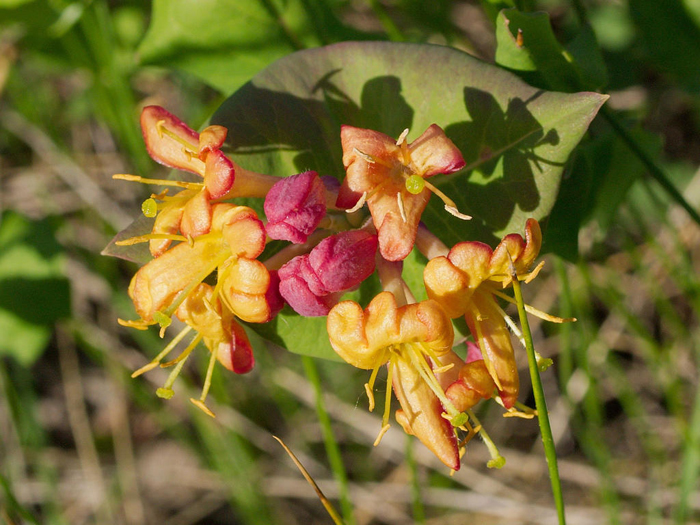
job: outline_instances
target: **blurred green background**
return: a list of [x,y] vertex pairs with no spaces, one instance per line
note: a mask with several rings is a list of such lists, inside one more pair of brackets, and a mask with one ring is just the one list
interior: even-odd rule
[[[540,309],[579,321],[559,328],[533,321],[537,350],[556,364],[543,374],[560,461],[569,524],[700,523],[700,391],[698,387],[700,287],[700,228],[692,214],[700,203],[700,3],[696,0],[505,1],[397,0],[190,0],[122,1],[0,0],[0,523],[208,524],[329,523],[322,505],[271,435],[283,437],[332,500],[344,486],[329,466],[319,414],[329,416],[347,473],[352,513],[345,504],[345,516],[356,523],[537,524],[556,521],[536,422],[503,418],[495,406],[485,405],[478,414],[508,462],[501,471],[486,469],[486,447],[475,441],[469,445],[462,470],[452,478],[425,449],[395,428],[373,449],[380,416],[367,413],[362,388],[367,374],[340,363],[305,360],[273,346],[256,354],[257,366],[247,377],[215,373],[211,402],[219,418],[211,420],[187,402],[202,382],[207,356],[186,370],[172,400],[166,402],[153,395],[167,373],[157,370],[132,381],[129,376],[163,347],[157,334],[124,330],[115,319],[134,317],[125,290],[137,266],[99,254],[112,236],[138,216],[147,188],[110,179],[113,173],[168,176],[145,152],[137,122],[141,106],[159,103],[197,129],[229,95],[272,61],[299,49],[346,40],[386,39],[449,45],[513,69],[531,84],[561,91],[598,90],[612,96],[570,161],[558,204],[547,227],[560,241],[539,279],[524,289],[527,301]],[[514,7],[523,13],[546,12],[537,16],[508,12],[509,24],[537,24],[542,37],[529,69],[505,61],[498,37],[500,9]],[[531,404],[522,353],[523,401]]]

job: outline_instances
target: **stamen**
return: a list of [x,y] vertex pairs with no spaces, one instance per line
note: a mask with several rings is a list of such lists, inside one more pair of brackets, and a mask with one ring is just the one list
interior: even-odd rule
[[442,373],[446,372],[451,369],[455,366],[454,363],[450,363],[450,364],[433,369],[433,373]]
[[190,401],[208,415],[214,418],[216,417],[214,413],[205,405],[205,401],[209,391],[211,384],[211,380],[215,364],[216,364],[216,353],[212,351],[210,357],[206,376],[204,384],[200,398],[197,400],[190,398]]
[[469,416],[474,422],[474,423],[479,429],[479,434],[486,445],[489,451],[491,458],[487,463],[487,468],[501,468],[505,465],[506,459],[502,456],[501,456],[495,444],[482,426],[478,419],[471,410],[467,412]]
[[183,146],[185,153],[196,156],[198,152],[198,146],[188,142],[184,139],[165,127],[165,120],[161,120],[156,123],[157,128],[160,138],[166,135],[174,140]]
[[372,412],[375,406],[375,400],[373,392],[375,382],[379,369],[385,361],[383,354],[381,359],[378,360],[378,363],[373,370],[369,380],[365,385],[365,389],[367,393],[369,400],[369,411]]
[[183,351],[178,357],[173,360],[160,364],[160,368],[166,368],[174,365],[178,365],[186,360],[197,345],[201,341],[203,337],[201,334],[198,334]]
[[[502,384],[501,384],[493,364],[489,358],[487,353],[482,352],[482,356],[490,376],[491,376],[498,390],[501,391],[503,390]],[[480,319],[477,318],[477,322],[475,324],[475,332],[476,330],[475,338],[477,342],[483,340],[483,333],[481,329]]]
[[353,148],[353,152],[362,158],[367,162],[371,164],[378,164],[387,168],[392,168],[391,164],[386,162],[381,159],[376,158],[368,154],[363,152],[356,148]]
[[151,240],[162,239],[166,239],[178,241],[183,241],[187,240],[184,236],[180,235],[173,234],[157,233],[150,233],[145,235],[137,236],[115,242],[116,245],[121,246],[129,246],[141,243],[149,242]]
[[374,443],[373,442],[373,446],[378,446],[381,441],[381,440],[386,433],[390,428],[391,425],[387,424],[382,427]]
[[222,256],[213,260],[209,265],[205,267],[197,274],[195,276],[189,285],[182,290],[168,308],[163,313],[168,316],[172,316],[177,309],[197,285],[198,285],[218,267],[222,264],[231,256],[230,251],[227,250]]
[[532,419],[537,416],[537,411],[517,401],[514,407],[506,409],[500,396],[496,396],[495,399],[497,403],[503,407],[507,411],[502,416],[506,418],[515,417],[523,419]]
[[[189,354],[189,352],[177,365],[172,371],[163,387],[157,389],[155,394],[159,397],[166,399],[170,399],[174,394],[172,387],[175,380],[179,374]],[[198,335],[195,339],[198,343],[198,339],[201,339],[201,335]]]
[[375,401],[373,391],[369,384],[370,383],[365,383],[364,386],[367,395],[369,400],[369,405],[368,409],[371,413],[374,410],[375,406]]
[[146,372],[147,372],[157,367],[162,359],[176,347],[179,342],[193,329],[189,326],[186,326],[151,362],[132,373],[131,378],[135,378]]
[[189,182],[165,179],[150,179],[139,176],[128,174],[114,174],[111,178],[118,180],[123,180],[148,184],[149,184],[180,187],[188,189],[195,189],[199,190],[205,187],[203,183]]
[[147,330],[153,323],[146,322],[142,319],[136,320],[126,320],[119,318],[117,320],[119,325],[139,330]]
[[404,223],[407,223],[407,218],[401,193],[400,192],[396,194],[397,202],[401,217]]
[[424,180],[425,185],[428,189],[434,193],[442,200],[445,205],[445,210],[454,216],[463,220],[469,220],[473,217],[462,213],[458,211],[456,204],[440,190],[432,184],[426,180]]
[[422,351],[416,351],[415,345],[420,348],[426,346],[420,343],[403,343],[407,350],[408,356],[415,368],[429,387],[440,401],[448,413],[450,418],[458,416],[460,413],[446,396],[443,390],[434,374],[432,369],[425,359]]
[[397,146],[401,146],[404,142],[409,132],[409,130],[410,129],[406,128],[397,139],[396,144]]
[[[552,315],[535,308],[527,304],[524,305],[526,311],[531,314],[541,319],[552,322],[557,323],[575,322],[578,319],[574,318],[563,318]],[[492,293],[497,296],[512,304],[516,304],[515,299],[501,292],[494,290]]]
[[353,213],[357,211],[363,207],[366,201],[367,197],[367,192],[363,192],[362,196],[360,198],[356,204],[356,205],[346,211],[347,214]]
[[545,264],[545,261],[541,261],[532,271],[524,276],[520,280],[526,283],[526,284],[532,281],[538,275]]

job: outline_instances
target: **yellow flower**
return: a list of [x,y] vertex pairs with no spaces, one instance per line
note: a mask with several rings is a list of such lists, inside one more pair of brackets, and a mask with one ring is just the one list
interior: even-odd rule
[[[372,371],[369,382],[365,385],[370,401],[370,411],[374,408],[373,386],[379,369],[384,364],[388,365],[388,383],[391,383],[402,410],[397,414],[397,418],[407,431],[415,435],[448,467],[457,470],[460,462],[457,439],[452,424],[442,415],[446,411],[451,418],[459,414],[447,399],[435,375],[442,365],[440,357],[451,353],[454,334],[450,319],[436,302],[429,300],[398,307],[393,293],[383,292],[376,296],[365,310],[354,301],[344,301],[334,306],[328,315],[327,328],[332,347],[346,361],[354,366]],[[382,430],[375,443],[376,445],[389,427],[388,421],[390,409],[391,390],[387,389]]]
[[506,235],[494,250],[484,243],[476,242],[461,242],[454,246],[447,255],[434,258],[429,261],[424,272],[424,279],[428,296],[439,303],[452,319],[463,315],[483,355],[484,363],[496,386],[505,407],[510,409],[518,399],[519,381],[514,354],[505,314],[494,297],[510,299],[500,291],[511,284],[511,263],[519,279],[528,282],[536,276],[542,265],[527,273],[541,249],[542,236],[538,222],[532,218],[526,222],[525,239],[516,234]]

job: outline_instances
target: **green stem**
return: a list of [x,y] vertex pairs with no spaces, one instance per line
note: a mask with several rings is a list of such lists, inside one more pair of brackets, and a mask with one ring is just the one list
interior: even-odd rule
[[601,114],[628,147],[643,164],[652,178],[666,191],[669,196],[689,214],[693,221],[700,225],[700,215],[686,200],[680,191],[676,188],[663,171],[634,139],[627,130],[620,122],[615,114],[604,105],[600,111]]
[[306,356],[302,356],[302,361],[307,378],[313,386],[315,395],[317,416],[321,425],[326,451],[330,466],[339,488],[339,496],[344,522],[348,525],[354,525],[355,523],[353,507],[349,497],[348,482],[347,474],[342,459],[339,446],[333,432],[330,417],[324,406],[320,377],[316,364],[313,358]]
[[535,352],[520,285],[515,268],[512,266],[513,288],[518,310],[524,340],[528,357],[528,362],[540,429],[549,473],[553,496],[557,510],[559,525],[566,525],[565,513],[561,482],[559,475],[557,459],[552,432],[549,420],[545,397],[537,363]]

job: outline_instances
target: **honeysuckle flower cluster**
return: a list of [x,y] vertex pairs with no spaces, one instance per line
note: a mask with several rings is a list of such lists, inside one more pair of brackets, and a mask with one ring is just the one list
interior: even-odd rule
[[[228,129],[211,125],[198,134],[160,106],[148,106],[142,112],[141,125],[147,150],[156,162],[193,174],[170,180],[153,180],[131,175],[114,175],[118,178],[164,186],[168,189],[153,194],[143,203],[143,214],[154,219],[151,232],[116,242],[123,245],[147,242],[153,259],[135,273],[128,290],[138,318],[120,323],[140,330],[157,325],[162,338],[176,317],[181,328],[157,357],[132,375],[136,376],[158,366],[174,368],[158,395],[167,399],[174,394],[172,386],[186,360],[200,342],[210,351],[209,366],[200,398],[191,401],[213,417],[205,402],[216,361],[235,374],[247,373],[254,367],[253,349],[242,323],[267,323],[286,306],[303,316],[327,316],[327,330],[331,346],[346,363],[370,372],[365,388],[370,410],[375,408],[375,385],[381,372],[386,369],[383,418],[375,446],[390,427],[392,392],[399,406],[394,416],[404,431],[417,437],[448,467],[457,471],[465,444],[479,433],[492,451],[492,466],[503,461],[471,409],[482,400],[496,398],[510,415],[529,415],[518,403],[519,379],[510,332],[518,329],[499,304],[514,301],[503,292],[516,280],[530,282],[542,266],[532,267],[540,251],[542,238],[538,221],[528,219],[523,237],[516,233],[505,236],[495,249],[477,241],[463,241],[450,248],[420,222],[432,193],[443,201],[446,212],[468,221],[452,200],[426,179],[456,172],[466,165],[461,153],[438,125],[433,124],[411,143],[406,129],[397,140],[377,131],[342,125],[340,136],[345,174],[342,181],[310,171],[300,173],[260,174],[241,167],[223,152]],[[415,248],[428,259],[423,276],[428,299],[418,302],[402,277],[403,261]],[[365,305],[343,298],[376,272],[383,290]],[[456,342],[453,319],[464,317],[473,340]],[[264,215],[236,202],[239,197],[260,197]],[[262,257],[270,242],[281,244],[271,257]],[[163,362],[171,350],[183,346],[178,358]],[[561,321],[528,307],[528,311],[554,321]]]

